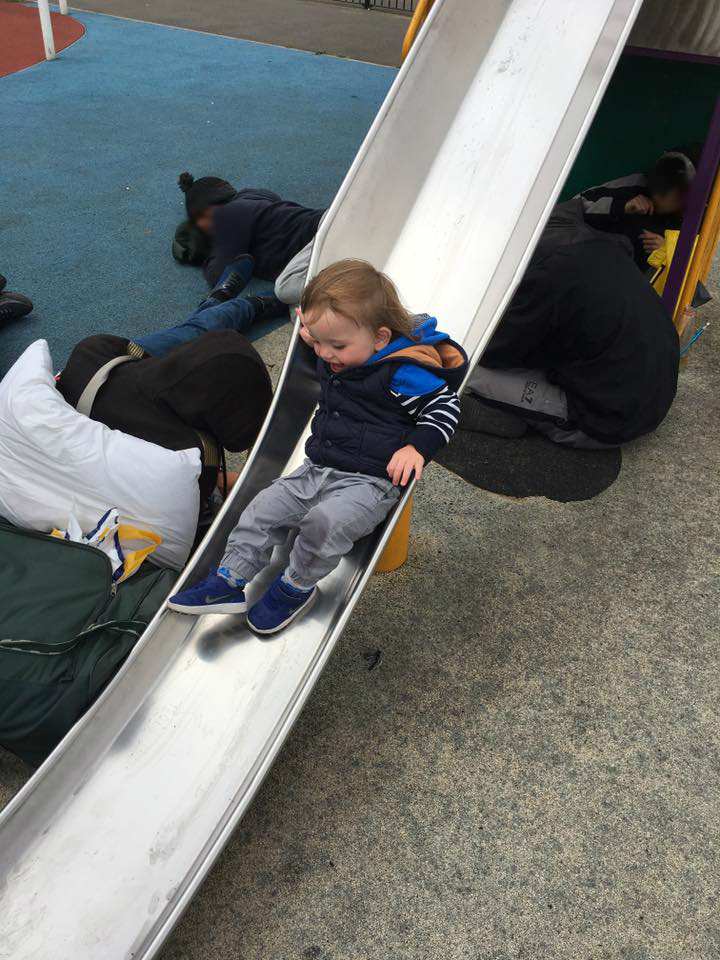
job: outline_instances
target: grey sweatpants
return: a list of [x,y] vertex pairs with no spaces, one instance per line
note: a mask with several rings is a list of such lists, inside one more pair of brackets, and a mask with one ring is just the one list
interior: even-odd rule
[[385,518],[400,496],[400,488],[393,486],[391,480],[317,466],[307,459],[300,468],[288,476],[280,477],[255,497],[243,512],[228,541],[222,565],[228,567],[234,576],[249,581],[269,562],[274,546],[284,543],[291,531],[297,529],[298,533],[291,551],[287,575],[296,586],[308,590],[336,567],[342,557],[350,551],[357,540],[370,533]]
[[608,449],[616,445],[606,444],[595,440],[580,429],[567,424],[568,416],[567,395],[563,389],[549,382],[543,370],[522,368],[504,369],[489,368],[478,365],[467,382],[467,389],[478,397],[491,400],[515,409],[517,415],[524,418],[534,429],[548,437],[552,442],[581,449]]

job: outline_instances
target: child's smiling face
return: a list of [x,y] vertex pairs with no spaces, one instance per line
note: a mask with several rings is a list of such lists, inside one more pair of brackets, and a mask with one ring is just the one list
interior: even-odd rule
[[333,373],[337,374],[349,368],[360,366],[388,344],[391,338],[391,330],[387,327],[381,327],[377,330],[363,324],[358,324],[349,318],[328,309],[321,312],[303,315],[298,311],[301,322],[300,332],[305,342],[312,346],[318,356],[327,363]]

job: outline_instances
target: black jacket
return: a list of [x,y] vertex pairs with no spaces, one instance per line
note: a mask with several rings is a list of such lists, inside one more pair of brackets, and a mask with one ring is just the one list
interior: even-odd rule
[[666,230],[679,230],[682,224],[682,214],[627,214],[624,207],[628,201],[639,195],[651,198],[647,178],[639,173],[584,190],[579,196],[583,202],[585,222],[594,229],[624,235],[632,245],[636,265],[644,272],[650,270],[647,261],[648,255],[643,248],[640,235],[644,230],[663,236]]
[[609,236],[596,234],[578,242],[555,247],[542,242],[481,360],[484,366],[499,368],[527,367],[545,369],[550,380],[566,390],[571,421],[596,440],[610,444],[623,443],[654,430],[666,416],[676,393],[679,356],[678,336],[663,301],[636,268],[624,246]]
[[239,191],[236,199],[216,209],[213,216],[213,235],[211,252],[203,267],[204,274],[209,285],[214,286],[231,260],[243,254],[251,254],[255,261],[255,276],[268,281],[274,281],[291,259],[314,238],[324,210],[307,208],[299,204],[284,200],[270,191],[247,188]]
[[[172,450],[199,448],[203,461],[201,492],[207,497],[217,480],[218,447],[238,452],[247,449],[254,443],[270,404],[272,393],[269,375],[261,357],[248,341],[235,331],[214,331],[206,333],[160,357],[146,357],[115,367],[98,393],[90,417],[113,428]],[[93,374],[109,360],[128,353],[129,339],[110,335],[95,335],[82,340],[74,349],[58,381],[58,389],[73,407]]]

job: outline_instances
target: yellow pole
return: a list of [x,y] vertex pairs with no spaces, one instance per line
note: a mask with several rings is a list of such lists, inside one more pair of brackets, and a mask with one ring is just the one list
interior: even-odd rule
[[434,0],[419,0],[404,39],[402,49],[402,61],[406,58],[415,39],[430,10],[433,6]]
[[708,233],[708,240],[701,264],[700,279],[702,283],[706,284],[720,237],[720,199],[717,194],[720,181],[720,169],[719,167],[716,177],[703,224],[701,230],[701,236],[706,229]]
[[717,219],[720,214],[720,176],[716,176],[712,190],[682,290],[678,298],[673,318],[675,325],[678,330],[682,324],[685,310],[693,298],[697,284],[704,270],[709,268],[714,250],[713,241],[717,241]]
[[380,573],[389,572],[397,569],[405,563],[408,555],[409,541],[409,535],[413,504],[413,494],[408,500],[400,516],[377,564],[374,573]]
[[701,271],[701,275],[700,279],[703,284],[707,284],[715,253],[720,241],[720,214],[716,218],[715,229],[710,241],[704,264]]

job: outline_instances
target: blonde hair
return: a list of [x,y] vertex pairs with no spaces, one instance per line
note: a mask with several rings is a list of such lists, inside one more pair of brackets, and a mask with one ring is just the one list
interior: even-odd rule
[[382,326],[389,328],[393,334],[413,338],[417,320],[402,304],[397,289],[388,276],[377,270],[368,262],[357,259],[343,259],[321,270],[305,287],[300,306],[307,320],[308,313],[329,310],[351,320],[359,326],[366,326],[377,332]]

